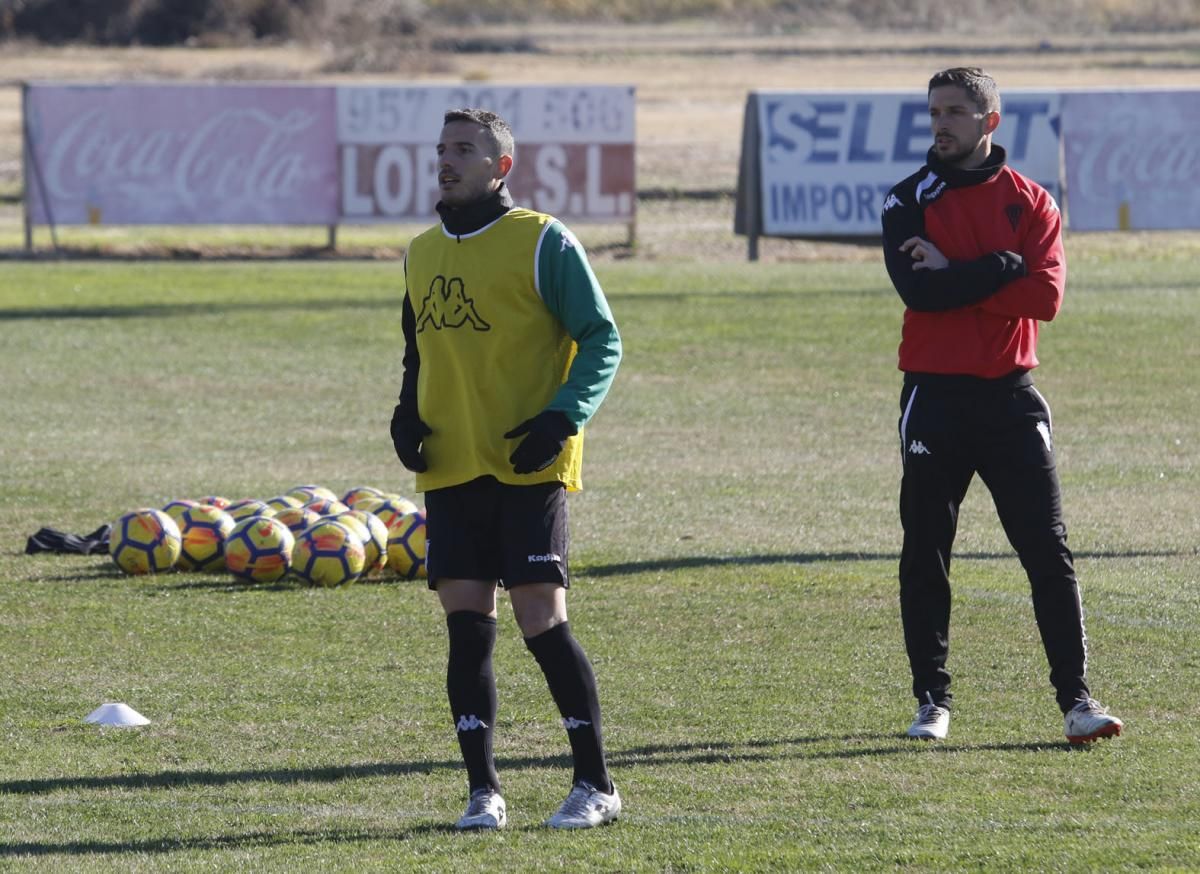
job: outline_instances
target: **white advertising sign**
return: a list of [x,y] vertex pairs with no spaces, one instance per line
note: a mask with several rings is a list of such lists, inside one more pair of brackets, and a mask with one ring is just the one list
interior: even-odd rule
[[[923,166],[932,141],[926,96],[920,92],[826,92],[757,91],[759,109],[762,225],[764,234],[779,236],[877,235],[880,231],[881,208],[888,189]],[[1002,123],[993,140],[1006,148],[1011,166],[1045,187],[1058,200],[1061,194],[1059,179],[1060,94],[1047,91],[1010,92],[1002,97]]]
[[634,155],[635,91],[630,86],[565,86],[561,87],[488,85],[484,86],[349,86],[336,89],[341,216],[349,221],[433,219],[438,196],[436,144],[446,110],[470,106],[496,111],[512,126],[517,145],[514,167],[507,184],[518,204],[564,218],[624,223],[632,220],[636,203]]
[[1064,148],[1066,163],[1069,226],[1074,230],[1152,229],[1200,228],[1200,92],[1192,90],[1140,90],[1136,91],[1068,92],[1063,96]]

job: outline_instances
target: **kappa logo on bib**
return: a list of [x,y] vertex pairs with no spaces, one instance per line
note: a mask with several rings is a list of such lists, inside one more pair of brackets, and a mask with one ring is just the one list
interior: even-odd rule
[[462,278],[437,275],[431,282],[429,291],[421,302],[420,311],[416,318],[416,329],[418,333],[429,327],[439,330],[446,328],[460,328],[469,323],[472,328],[478,331],[488,331],[492,327],[477,312],[473,299],[467,296]]

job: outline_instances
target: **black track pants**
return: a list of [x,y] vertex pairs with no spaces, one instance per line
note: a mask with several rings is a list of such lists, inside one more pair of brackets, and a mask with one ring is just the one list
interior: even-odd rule
[[915,696],[924,704],[929,694],[938,705],[949,706],[951,695],[947,663],[951,601],[949,571],[960,506],[974,473],[978,473],[991,493],[1001,523],[1029,578],[1036,621],[1050,666],[1050,679],[1063,712],[1089,693],[1086,681],[1086,643],[1080,597],[1062,514],[1060,489],[1054,462],[1050,410],[1025,373],[998,380],[907,375],[902,393],[899,429],[904,463],[899,507],[904,536],[899,570],[901,613]]

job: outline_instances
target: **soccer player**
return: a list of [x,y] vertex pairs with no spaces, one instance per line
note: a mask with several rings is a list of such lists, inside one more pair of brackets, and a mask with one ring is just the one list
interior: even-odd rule
[[991,493],[1001,523],[1029,578],[1035,615],[1069,742],[1078,744],[1120,734],[1123,724],[1091,698],[1086,677],[1086,644],[1080,596],[1062,512],[1049,406],[1032,382],[1039,322],[1054,319],[1062,302],[1066,273],[1059,211],[1050,193],[1007,166],[1005,150],[991,139],[1002,118],[995,80],[979,68],[952,68],[933,75],[927,89],[933,142],[924,167],[891,189],[882,209],[885,268],[905,306],[898,367],[904,372],[899,424],[903,468],[900,497],[903,543],[899,568],[901,616],[918,709],[907,735],[941,740],[948,732],[952,696],[947,663],[951,598],[949,572],[959,509],[973,475],[977,472]]
[[597,684],[591,664],[569,628],[566,607],[568,536],[567,491],[581,488],[583,428],[608,392],[621,356],[621,342],[610,308],[579,242],[556,218],[515,206],[504,181],[515,160],[511,127],[493,112],[470,108],[446,112],[437,149],[440,223],[412,240],[405,262],[403,382],[390,428],[396,453],[426,496],[429,582],[444,608],[449,634],[447,691],[470,789],[468,807],[456,826],[461,829],[495,829],[506,825],[506,808],[492,753],[498,700],[492,658],[497,632],[497,585],[506,590],[526,645],[542,669],[566,729],[574,761],[573,788],[546,824],[558,828],[590,828],[616,819],[622,801],[609,776],[602,741]]

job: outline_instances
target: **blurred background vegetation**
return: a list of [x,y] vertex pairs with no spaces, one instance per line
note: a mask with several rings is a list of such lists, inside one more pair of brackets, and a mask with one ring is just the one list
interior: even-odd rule
[[939,0],[0,0],[0,40],[28,40],[50,44],[82,43],[104,45],[240,45],[260,40],[320,42],[346,48],[390,41],[413,43],[434,38],[455,28],[485,25],[581,22],[661,23],[694,20],[722,21],[756,32],[784,33],[820,29],[917,31],[1022,33],[1032,37],[1095,32],[1157,32],[1200,28],[1200,0],[961,0],[952,4]]

